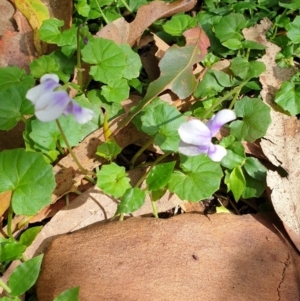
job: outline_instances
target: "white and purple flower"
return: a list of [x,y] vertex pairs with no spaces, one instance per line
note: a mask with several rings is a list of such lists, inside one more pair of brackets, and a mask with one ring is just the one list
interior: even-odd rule
[[58,75],[54,74],[46,74],[40,78],[40,85],[32,88],[26,93],[26,98],[32,102],[35,108],[35,114],[38,119],[43,122],[48,122],[56,119],[63,114],[63,115],[67,115],[72,114],[77,122],[81,124],[87,123],[89,121],[93,118],[93,111],[89,109],[80,107],[68,94],[67,91],[56,89],[60,87]]
[[236,119],[236,115],[234,111],[227,109],[225,109],[220,111],[215,115],[205,124],[199,120],[194,119],[186,122],[181,125],[178,130],[179,135],[181,139],[179,146],[179,152],[187,156],[195,156],[201,154],[207,154],[210,159],[216,162],[220,162],[227,153],[226,149],[222,146],[213,144],[211,141],[212,137],[214,137],[224,124]]

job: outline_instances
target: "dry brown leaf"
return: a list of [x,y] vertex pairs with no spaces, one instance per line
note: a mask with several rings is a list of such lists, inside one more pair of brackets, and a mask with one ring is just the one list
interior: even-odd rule
[[45,254],[40,278],[37,283],[37,296],[40,301],[50,301],[61,292],[71,287],[80,286],[80,301],[106,301],[119,300],[210,301],[262,301],[292,301],[300,299],[299,279],[300,275],[300,258],[284,239],[274,226],[273,221],[263,216],[237,216],[230,214],[219,214],[206,217],[198,214],[183,214],[166,220],[150,218],[132,218],[123,222],[116,222],[105,224],[97,224],[72,234],[61,236],[54,241]]
[[197,1],[195,0],[179,0],[172,3],[168,3],[161,1],[153,1],[148,4],[141,6],[138,10],[135,18],[133,22],[129,23],[123,18],[120,18],[112,22],[107,25],[96,34],[99,37],[112,40],[117,43],[127,43],[132,46],[136,41],[151,24],[157,20],[161,18],[169,17],[176,14],[181,12],[185,12],[190,10],[196,5]]
[[[259,77],[263,87],[261,94],[264,101],[272,107],[271,113],[272,123],[269,128],[266,135],[261,140],[261,146],[264,153],[274,166],[280,166],[288,172],[288,177],[281,177],[277,171],[268,171],[267,179],[267,183],[272,191],[271,196],[271,200],[276,212],[288,229],[288,232],[294,231],[295,235],[290,236],[300,251],[299,236],[300,238],[300,206],[299,199],[300,191],[299,180],[300,158],[299,146],[300,144],[300,127],[298,119],[278,112],[276,104],[274,104],[274,97],[276,92],[280,87],[282,81],[289,80],[295,72],[294,68],[283,68],[278,67],[275,61],[275,57],[280,48],[266,39],[265,34],[271,24],[269,20],[265,19],[260,24],[243,31],[246,39],[257,41],[267,47],[266,53],[261,60],[266,66],[266,72]],[[294,238],[298,236],[298,240]]]

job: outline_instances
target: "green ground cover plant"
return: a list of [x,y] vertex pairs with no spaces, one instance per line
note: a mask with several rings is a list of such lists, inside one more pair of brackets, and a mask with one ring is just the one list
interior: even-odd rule
[[[28,228],[18,238],[13,234],[12,221],[14,215],[33,216],[51,202],[51,195],[55,187],[53,167],[62,157],[70,154],[78,166],[77,172],[82,174],[105,193],[119,201],[115,216],[122,220],[125,214],[133,213],[144,204],[146,195],[150,195],[154,216],[158,217],[156,203],[167,190],[178,195],[180,199],[195,202],[208,199],[222,187],[236,200],[261,197],[266,188],[266,167],[255,157],[247,156],[243,143],[256,141],[265,135],[271,120],[269,106],[260,98],[261,85],[258,78],[267,69],[259,59],[265,54],[265,46],[244,38],[242,30],[253,26],[266,17],[274,24],[267,34],[269,40],[282,48],[276,58],[279,68],[298,66],[300,54],[300,1],[256,0],[243,1],[229,0],[205,0],[190,12],[177,14],[156,21],[148,28],[171,46],[159,61],[160,76],[151,81],[145,74],[137,47],[125,43],[121,44],[95,35],[101,28],[123,16],[133,19],[139,8],[153,1],[139,0],[75,0],[72,27],[62,31],[64,22],[55,18],[46,18],[38,30],[39,39],[45,43],[57,46],[56,50],[32,61],[29,74],[17,67],[4,67],[0,69],[0,130],[10,131],[19,122],[25,122],[24,148],[0,151],[0,193],[11,192],[11,197],[7,209],[7,236],[0,239],[0,265],[2,274],[13,260],[21,259],[22,263],[11,275],[7,283],[0,282],[7,294],[0,301],[16,300],[33,286],[38,276],[43,255],[27,260],[22,254],[33,241],[42,227]],[[150,139],[130,160],[130,166],[120,166],[116,158],[123,150],[114,139],[115,134],[130,122]],[[91,133],[103,126],[106,133],[106,141],[98,146],[96,155],[107,161],[93,170],[86,170],[71,149],[78,145]],[[300,84],[298,72],[277,91],[275,101],[287,114],[296,115],[300,113]],[[161,151],[154,161],[142,163],[148,168],[141,180],[133,187],[126,171],[138,167],[135,160],[151,145],[155,145]],[[124,113],[123,102],[133,95],[138,95],[141,99],[124,118],[116,130],[112,132],[108,123]],[[194,102],[184,110],[161,99],[161,94],[171,90],[181,101],[193,96]],[[54,300],[77,300],[79,288],[72,288]],[[227,72],[213,69],[214,64],[226,59],[230,63]],[[215,136],[223,126],[227,128],[229,134],[218,140]],[[201,64],[205,69],[204,73],[193,73],[196,64]],[[141,188],[141,183],[145,180],[146,188]]]

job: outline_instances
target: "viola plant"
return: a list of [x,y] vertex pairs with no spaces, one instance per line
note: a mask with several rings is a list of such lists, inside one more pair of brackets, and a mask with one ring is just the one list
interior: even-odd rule
[[77,122],[81,124],[86,123],[92,119],[93,115],[93,111],[89,109],[85,108],[81,108],[75,101],[71,99],[66,91],[61,89],[62,86],[59,83],[59,77],[55,74],[46,74],[41,77],[40,81],[40,85],[30,89],[26,94],[26,98],[31,101],[34,106],[35,111],[35,115],[40,121],[44,122],[48,122],[56,119],[62,114],[66,116],[72,114]]
[[80,171],[86,174],[90,173],[84,169],[76,157],[72,150],[58,118],[61,115],[73,115],[75,119],[80,125],[89,122],[93,117],[93,111],[89,109],[80,107],[74,100],[70,98],[66,90],[62,90],[62,87],[59,83],[59,77],[55,74],[46,74],[41,77],[39,85],[30,89],[26,94],[26,98],[31,101],[34,106],[36,118],[43,122],[47,122],[55,120],[62,137],[70,153],[80,170]]
[[[4,204],[0,209],[4,219],[3,236],[0,240],[0,260],[2,274],[13,260],[21,260],[22,264],[11,276],[8,283],[0,282],[7,294],[2,301],[15,300],[32,286],[38,277],[42,255],[26,261],[23,254],[42,228],[30,228],[17,237],[15,231],[29,224],[30,218],[52,202],[52,193],[56,185],[53,167],[64,157],[70,155],[77,165],[75,173],[88,179],[106,194],[116,199],[118,203],[116,214],[120,220],[141,207],[149,195],[154,216],[158,217],[157,201],[167,192],[176,194],[183,201],[199,202],[220,194],[238,202],[242,199],[261,197],[266,187],[266,169],[259,160],[246,154],[244,146],[245,142],[251,143],[264,136],[271,122],[270,109],[260,98],[261,87],[259,78],[267,69],[259,59],[265,54],[266,47],[257,42],[244,39],[243,29],[254,25],[267,17],[274,23],[266,35],[283,49],[276,58],[280,67],[296,66],[299,58],[299,19],[294,12],[300,9],[299,0],[287,4],[276,0],[243,2],[235,0],[229,1],[204,0],[201,11],[177,14],[171,18],[155,21],[149,28],[170,46],[150,63],[157,62],[153,70],[145,62],[144,51],[152,47],[152,41],[141,49],[103,38],[98,30],[123,15],[132,18],[142,5],[155,3],[147,0],[121,1],[76,0],[72,27],[63,31],[64,22],[54,18],[45,17],[37,33],[42,42],[56,45],[56,50],[49,54],[42,54],[30,63],[28,73],[17,67],[0,67],[0,130],[9,131],[19,123],[24,125],[24,148],[0,151],[0,192]],[[278,105],[291,114],[299,114],[299,73],[289,82],[284,82],[275,99]],[[105,135],[93,157],[94,169],[89,171],[76,157],[73,149],[102,127]],[[117,143],[116,135],[130,123],[139,131],[146,141],[132,157]],[[145,171],[136,184],[132,185],[128,170],[144,167]],[[56,300],[76,300],[79,291],[75,288]],[[138,103],[128,111],[128,100],[138,99]],[[15,215],[24,217],[17,227],[13,225]],[[142,160],[142,154],[151,152],[150,160]],[[226,128],[226,134],[215,137],[222,127]],[[226,68],[218,68],[218,61],[226,61]],[[119,126],[114,130],[110,130],[110,122]],[[175,96],[178,100],[167,100]]]

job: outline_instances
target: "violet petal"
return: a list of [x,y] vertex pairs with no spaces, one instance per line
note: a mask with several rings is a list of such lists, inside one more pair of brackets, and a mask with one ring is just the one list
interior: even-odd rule
[[209,144],[211,140],[211,134],[209,129],[204,123],[199,120],[194,119],[196,120],[191,120],[181,124],[178,130],[179,135],[182,141],[188,144],[191,144],[199,146],[201,145],[205,146],[209,146]]
[[232,110],[226,109],[222,109],[224,110],[221,110],[209,120],[206,124],[206,126],[210,129],[212,137],[213,135],[214,137],[216,133],[219,132],[219,131],[223,125],[235,119],[236,119],[236,115],[234,111]]
[[225,157],[227,153],[226,149],[223,146],[211,144],[209,148],[208,153],[207,153],[209,157],[212,161],[219,162]]
[[198,146],[190,144],[185,143],[181,141],[180,141],[178,149],[180,153],[181,153],[187,156],[196,156],[204,153],[205,154],[206,154],[208,150],[207,146],[206,148],[199,148]]

